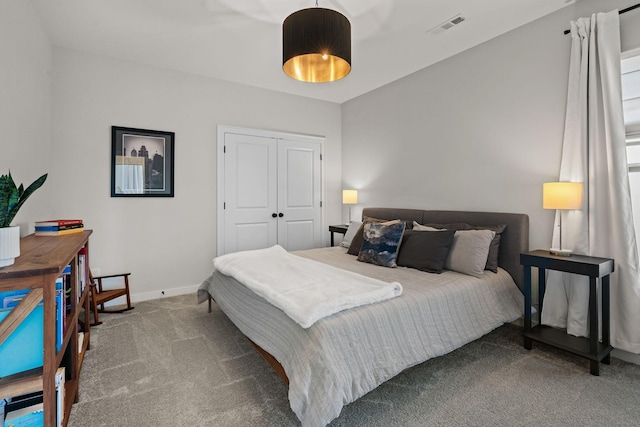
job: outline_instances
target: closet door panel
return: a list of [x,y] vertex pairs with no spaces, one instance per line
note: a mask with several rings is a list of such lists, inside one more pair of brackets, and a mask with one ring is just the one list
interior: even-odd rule
[[273,139],[249,135],[225,134],[225,206],[224,210],[225,220],[225,253],[269,247],[277,244],[277,218],[272,217],[277,211],[277,141]]
[[321,193],[321,147],[319,143],[281,139],[278,143],[278,205],[280,214],[278,228],[278,243],[290,251],[308,249],[321,246],[322,236],[320,197]]
[[315,225],[314,221],[306,220],[302,220],[298,221],[281,221],[279,232],[282,228],[286,228],[283,234],[287,237],[286,249],[290,251],[304,250],[313,248],[310,244],[315,237],[316,233],[314,229]]

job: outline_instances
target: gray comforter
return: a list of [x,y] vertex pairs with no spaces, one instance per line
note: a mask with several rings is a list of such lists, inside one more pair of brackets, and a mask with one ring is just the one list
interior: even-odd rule
[[308,329],[303,329],[280,310],[274,307],[232,278],[216,272],[199,287],[198,298],[201,303],[210,295],[235,325],[249,338],[276,358],[283,367],[289,379],[289,398],[291,407],[304,426],[323,426],[339,415],[343,406],[357,399],[407,368],[437,356],[445,354],[491,331],[504,323],[517,319],[522,313],[522,295],[507,272],[501,269],[496,273],[485,271],[483,279],[448,271],[439,274],[431,274],[408,268],[385,268],[359,262],[343,248],[334,247],[300,251],[295,254],[383,280],[400,282],[404,288],[403,295],[387,301],[347,310],[320,320]]

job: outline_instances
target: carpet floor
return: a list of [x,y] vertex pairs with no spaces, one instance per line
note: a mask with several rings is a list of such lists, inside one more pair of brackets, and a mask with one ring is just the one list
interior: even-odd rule
[[[212,313],[207,313],[207,304],[197,305],[195,294],[137,303],[134,310],[121,314],[102,314],[101,319],[105,323],[91,329],[91,348],[86,355],[80,381],[78,402],[73,406],[68,425],[72,427],[117,426],[299,426],[299,421],[289,407],[286,387],[246,339],[214,304]],[[346,407],[330,425],[334,427],[395,426],[640,426],[640,366],[613,359],[611,365],[601,365],[600,377],[590,376],[588,361],[537,343],[529,352],[522,347],[521,327],[504,325],[491,333],[447,355],[430,360],[407,370]]]

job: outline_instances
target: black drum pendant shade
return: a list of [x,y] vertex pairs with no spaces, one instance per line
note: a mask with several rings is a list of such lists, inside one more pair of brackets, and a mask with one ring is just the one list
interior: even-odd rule
[[348,75],[351,69],[351,40],[350,23],[346,17],[337,11],[316,7],[297,11],[287,17],[283,24],[283,71],[289,76],[297,80],[308,82],[328,82],[340,79]]

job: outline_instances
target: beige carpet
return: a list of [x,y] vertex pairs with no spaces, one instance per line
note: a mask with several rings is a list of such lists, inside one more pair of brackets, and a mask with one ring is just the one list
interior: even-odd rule
[[[234,326],[215,305],[213,313],[207,313],[207,304],[197,305],[195,294],[138,303],[132,312],[103,315],[104,324],[92,329],[90,350],[87,354],[81,376],[79,402],[74,405],[69,422],[70,427],[113,426],[296,426],[300,423],[289,408],[286,387]],[[613,359],[610,366],[602,365],[600,377],[590,376],[588,361],[536,343],[531,351],[523,350],[519,327],[505,325],[492,333],[451,353],[409,369],[345,408],[331,426],[640,426],[640,366]]]

